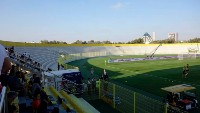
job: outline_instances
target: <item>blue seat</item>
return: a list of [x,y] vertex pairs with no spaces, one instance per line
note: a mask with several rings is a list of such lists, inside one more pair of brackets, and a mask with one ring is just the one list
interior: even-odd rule
[[26,99],[26,107],[32,107],[32,101],[34,100],[30,99]]
[[19,106],[20,111],[24,110],[26,107],[26,97],[18,97],[19,103],[18,102]]

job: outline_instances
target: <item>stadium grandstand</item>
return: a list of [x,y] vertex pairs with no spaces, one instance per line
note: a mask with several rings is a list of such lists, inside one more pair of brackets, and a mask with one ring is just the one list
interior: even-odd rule
[[[172,59],[183,63],[180,63],[181,67],[175,67],[181,70],[182,68],[182,64],[188,61],[191,66],[191,70],[198,71],[199,50],[192,52],[188,51],[192,44],[124,44],[75,44],[60,45],[54,44],[44,44],[14,43],[1,41],[0,43],[5,47],[11,62],[12,68],[6,78],[1,78],[1,82],[7,80],[7,82],[2,84],[0,104],[0,113],[11,113],[15,112],[22,113],[40,112],[53,113],[107,113],[111,112],[120,113],[192,113],[199,112],[198,105],[195,101],[190,101],[185,105],[172,105],[166,102],[166,101],[161,95],[165,92],[162,92],[161,88],[153,89],[156,88],[149,84],[141,83],[139,84],[147,88],[151,89],[156,92],[153,94],[147,90],[138,88],[133,82],[128,82],[133,77],[121,78],[118,76],[110,76],[112,71],[115,70],[119,73],[123,71],[127,71],[132,74],[135,69],[125,70],[112,66],[118,63],[128,62],[134,64],[134,61],[142,61],[141,66],[146,66],[145,60],[151,67],[151,63],[158,60],[166,62]],[[153,77],[149,80],[162,84],[163,81],[168,82],[164,85],[175,85],[174,80],[179,84],[188,84],[196,86],[197,92],[196,90],[197,95],[200,94],[198,81],[193,83],[191,78],[185,79],[181,81],[182,78],[165,78],[162,76],[157,76],[146,74],[142,75]],[[76,78],[65,78],[64,75],[68,76],[79,76],[76,72],[80,71],[84,79],[79,83]],[[101,58],[104,60],[100,60],[92,64],[89,59]],[[103,64],[97,69],[97,65],[92,65],[98,62]],[[142,76],[141,72],[134,72],[135,75]],[[67,72],[63,72],[63,70],[72,70],[72,69],[77,71]],[[162,70],[166,69],[164,65],[161,64]],[[97,79],[103,71],[102,78]],[[93,72],[90,70],[92,66],[95,68]],[[110,81],[105,77],[108,73]],[[200,97],[196,98],[198,102]],[[131,86],[132,83],[136,86]],[[159,70],[154,69],[154,71],[158,71]],[[123,83],[118,81],[125,81]],[[155,79],[159,81],[154,81]]]

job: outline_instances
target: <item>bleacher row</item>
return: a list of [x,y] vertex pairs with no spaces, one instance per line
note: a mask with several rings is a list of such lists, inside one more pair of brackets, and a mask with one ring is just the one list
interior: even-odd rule
[[[22,53],[26,52],[30,54],[32,59],[42,64],[42,69],[46,70],[49,68],[53,70],[56,70],[57,68],[57,61],[59,54],[60,53],[69,54],[73,54],[84,53],[85,57],[89,57],[89,56],[93,57],[95,56],[99,56],[104,55],[102,56],[109,55],[145,55],[150,53],[159,45],[153,45],[149,46],[75,46],[57,47],[15,47],[15,51],[16,51],[22,54]],[[177,51],[181,52],[179,53],[184,53],[188,52],[188,48],[190,48],[190,44],[189,46],[176,45],[172,46],[163,46],[162,44],[156,52],[156,54],[177,54]],[[92,52],[105,52],[105,54],[97,54],[93,55],[89,54]],[[86,55],[87,53],[88,53],[88,55]]]
[[39,62],[42,66],[42,69],[46,70],[47,68],[48,67],[49,67],[54,64],[58,62],[57,61],[58,54],[54,53],[53,52],[48,50],[47,48],[39,47],[24,47],[26,48],[22,47],[17,47],[16,46],[15,51],[21,54],[22,54],[26,52],[30,54],[31,58],[35,61]]

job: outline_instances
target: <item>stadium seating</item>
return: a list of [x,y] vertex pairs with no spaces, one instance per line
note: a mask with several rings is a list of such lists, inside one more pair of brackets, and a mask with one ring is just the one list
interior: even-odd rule
[[[55,47],[15,47],[15,50],[19,53],[23,54],[24,52],[28,52],[33,60],[34,60],[40,63],[41,64],[43,69],[46,70],[49,68],[53,70],[57,70],[57,61],[59,54],[60,53],[67,54],[71,55],[76,56],[76,59],[80,59],[83,58],[100,56],[113,55],[147,55],[154,51],[155,49],[158,45],[156,43],[155,45],[129,46],[75,46]],[[181,53],[188,52],[189,45],[177,45],[179,44],[171,46],[169,45],[164,45],[160,46],[158,50],[157,49],[156,54],[177,54],[177,50],[178,51]]]

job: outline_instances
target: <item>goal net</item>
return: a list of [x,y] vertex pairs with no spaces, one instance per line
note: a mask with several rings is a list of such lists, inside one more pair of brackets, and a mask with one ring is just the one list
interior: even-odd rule
[[178,53],[178,58],[179,60],[188,59],[196,59],[197,56],[196,53],[180,53],[179,55]]

